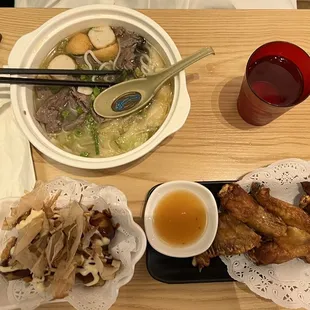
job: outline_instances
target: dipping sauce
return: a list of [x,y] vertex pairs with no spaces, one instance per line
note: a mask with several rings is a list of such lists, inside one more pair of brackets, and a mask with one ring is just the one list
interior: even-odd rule
[[175,191],[164,196],[159,202],[154,212],[154,228],[161,239],[173,246],[185,246],[195,242],[202,234],[206,228],[207,220],[207,216],[204,205],[200,198],[191,192],[184,190],[178,190],[180,191]]

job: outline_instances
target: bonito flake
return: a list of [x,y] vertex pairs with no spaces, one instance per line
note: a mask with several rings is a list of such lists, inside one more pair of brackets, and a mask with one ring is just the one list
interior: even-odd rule
[[54,196],[50,197],[43,182],[38,182],[33,190],[21,198],[17,206],[11,210],[11,215],[5,218],[2,229],[15,231],[17,237],[10,237],[0,257],[0,273],[9,280],[22,279],[28,282],[32,282],[35,288],[40,292],[44,291],[48,293],[55,299],[67,296],[76,281],[81,281],[87,286],[95,286],[104,285],[105,281],[114,278],[121,265],[120,261],[115,260],[111,255],[108,247],[115,234],[119,224],[114,224],[111,213],[108,209],[101,212],[84,207],[78,201],[71,201],[66,207],[58,209],[56,203],[62,192],[57,192]]

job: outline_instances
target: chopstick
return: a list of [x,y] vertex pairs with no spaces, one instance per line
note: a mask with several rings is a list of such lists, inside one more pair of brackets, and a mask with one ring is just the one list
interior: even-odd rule
[[[7,77],[0,77],[0,84],[6,84],[29,85],[39,85],[66,86],[71,86],[100,87],[107,87],[117,84],[114,82],[90,81],[80,80],[41,79],[33,78]],[[118,74],[122,74],[123,71],[115,70],[77,70],[55,69],[45,69],[23,68],[0,68],[0,74],[13,75],[66,75],[77,76],[88,75],[97,76]]]
[[90,81],[72,80],[57,80],[45,79],[23,78],[22,78],[0,77],[0,84],[7,84],[28,85],[35,85],[56,86],[72,86],[99,87],[109,87],[118,83],[113,82]]
[[0,70],[0,74],[17,75],[15,74],[22,75],[30,75],[28,74],[35,75],[70,75],[74,76],[79,75],[105,75],[120,74],[124,71],[114,70],[77,70],[55,69],[45,69],[23,68],[1,68]]

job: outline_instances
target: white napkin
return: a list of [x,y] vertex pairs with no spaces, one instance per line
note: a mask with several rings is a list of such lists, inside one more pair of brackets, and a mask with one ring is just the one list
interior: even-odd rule
[[21,131],[14,117],[10,101],[9,92],[9,86],[0,85],[0,90],[0,198],[21,196],[25,190],[31,190],[35,183],[35,174],[30,149],[30,145],[27,139]]

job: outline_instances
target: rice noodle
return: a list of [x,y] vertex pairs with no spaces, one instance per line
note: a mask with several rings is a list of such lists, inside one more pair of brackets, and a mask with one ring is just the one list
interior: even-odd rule
[[104,70],[102,69],[111,70],[113,69],[113,61],[107,61],[109,62],[105,62],[100,65],[99,70]]
[[152,59],[148,56],[150,55],[144,54],[140,57],[140,62],[146,65],[150,64],[151,60]]
[[93,68],[91,64],[88,59],[88,55],[92,55],[91,56],[94,60],[96,62],[100,65],[102,65],[102,62],[99,60],[98,59],[91,50],[89,50],[85,52],[84,55],[84,60],[87,65],[91,71]]
[[145,77],[146,76],[149,74],[149,72],[148,68],[147,68],[143,66],[141,66],[141,71]]
[[107,75],[103,77],[103,80],[106,82],[114,82],[115,80],[115,76],[111,75]]
[[141,68],[141,72],[145,75],[147,75],[153,71],[151,68],[151,59],[148,54],[143,54],[140,58]]
[[147,45],[146,43],[145,48],[147,51],[147,53],[145,53],[140,56],[141,72],[146,76],[149,74],[154,72],[154,65],[153,65],[151,57],[150,58],[151,53],[150,49],[151,47],[148,43]]
[[[106,62],[102,64],[99,68],[99,70],[107,69],[108,70],[113,70],[113,61],[108,61],[110,62]],[[115,76],[111,75],[107,75],[103,77],[103,80],[106,82],[114,82],[115,78]]]
[[117,55],[115,59],[114,58],[113,66],[113,70],[114,70],[118,69],[116,68],[116,64],[121,52],[121,50],[120,45],[121,47],[120,42],[118,38],[117,41],[119,47]]
[[94,51],[88,50],[90,51],[87,51],[98,64],[101,65],[102,63],[95,55],[93,52]]
[[88,59],[89,51],[88,51],[86,52],[85,52],[83,57],[85,62],[89,68],[89,70],[92,70],[93,69],[91,64]]
[[[99,70],[112,70],[113,68],[113,61],[109,60],[111,61],[104,62],[100,65]],[[114,77],[112,76],[107,76],[103,78],[104,80],[104,81],[108,82],[112,82],[114,81]],[[92,76],[92,81],[96,81],[97,76],[95,75],[96,76]],[[110,79],[111,78],[113,79]]]

